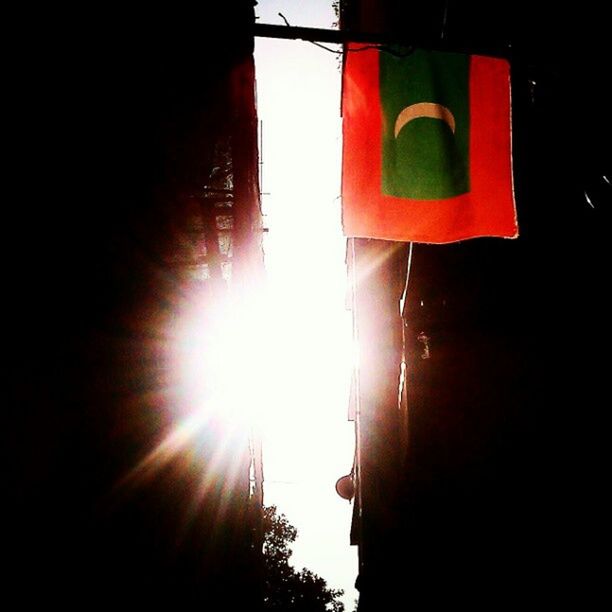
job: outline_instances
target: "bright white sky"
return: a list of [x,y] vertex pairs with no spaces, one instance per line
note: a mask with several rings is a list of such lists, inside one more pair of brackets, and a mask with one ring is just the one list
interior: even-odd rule
[[[352,611],[357,594],[353,586],[357,571],[357,548],[348,546],[352,506],[335,493],[335,480],[351,471],[354,446],[354,425],[346,420],[351,366],[351,319],[345,308],[346,274],[344,264],[345,243],[340,224],[340,157],[341,153],[340,76],[338,57],[306,42],[256,39],[258,114],[263,123],[263,206],[269,231],[264,242],[269,289],[275,303],[273,315],[274,333],[271,340],[281,358],[275,361],[271,402],[272,409],[264,436],[264,503],[277,505],[299,532],[292,560],[297,568],[305,566],[325,578],[330,587],[344,589],[346,612]],[[292,25],[330,28],[335,19],[330,0],[260,0],[256,10],[260,23],[284,24],[277,12],[282,12]]]

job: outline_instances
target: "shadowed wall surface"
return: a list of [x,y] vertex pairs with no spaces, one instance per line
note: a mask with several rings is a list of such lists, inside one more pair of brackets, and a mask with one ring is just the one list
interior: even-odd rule
[[[238,283],[252,270],[261,268],[260,236],[257,232],[256,150],[250,27],[252,2],[234,2],[230,8],[210,8],[178,18],[166,13],[107,10],[87,15],[53,12],[31,23],[32,54],[18,72],[19,136],[16,155],[26,148],[28,164],[21,177],[20,201],[9,210],[6,228],[19,239],[11,248],[8,350],[10,354],[9,425],[5,431],[10,463],[5,537],[10,568],[8,584],[23,605],[59,604],[65,609],[125,605],[137,608],[233,605],[258,607],[258,556],[255,543],[258,510],[250,505],[249,467],[252,459],[247,436],[214,419],[153,462],[150,455],[192,409],[174,369],[178,321],[197,304],[215,307],[226,291],[229,264]],[[231,202],[207,201],[205,191],[227,186]],[[227,34],[213,41],[206,31],[222,26]]]

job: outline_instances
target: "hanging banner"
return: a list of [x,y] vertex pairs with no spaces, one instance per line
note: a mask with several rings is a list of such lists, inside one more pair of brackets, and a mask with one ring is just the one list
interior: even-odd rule
[[509,63],[505,60],[481,56],[407,49],[363,49],[363,45],[350,44],[347,48],[343,88],[343,228],[346,236],[430,243],[445,243],[486,236],[515,238],[518,234],[512,179]]

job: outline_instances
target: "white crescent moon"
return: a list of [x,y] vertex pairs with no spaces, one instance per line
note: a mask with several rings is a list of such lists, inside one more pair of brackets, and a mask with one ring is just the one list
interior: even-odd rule
[[446,107],[437,103],[423,102],[405,107],[399,114],[395,123],[394,134],[396,139],[401,130],[406,124],[415,119],[424,117],[438,119],[447,123],[452,132],[455,133],[455,119],[451,111]]

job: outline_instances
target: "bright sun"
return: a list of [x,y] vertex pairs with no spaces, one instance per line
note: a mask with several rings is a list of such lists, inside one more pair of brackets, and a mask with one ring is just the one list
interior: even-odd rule
[[[292,436],[286,431],[300,422],[300,436],[315,435],[325,424],[330,402],[346,407],[347,385],[353,361],[350,337],[350,317],[343,307],[343,295],[338,286],[323,275],[316,285],[303,276],[296,277],[294,270],[317,265],[316,260],[299,254],[295,258],[287,255],[278,262],[268,285],[241,295],[230,295],[211,309],[210,304],[199,306],[195,301],[190,315],[184,315],[177,331],[177,355],[176,366],[187,404],[198,413],[198,420],[220,419],[233,428],[247,429],[254,428],[267,439],[281,445]],[[293,456],[289,451],[282,462],[291,463]]]

